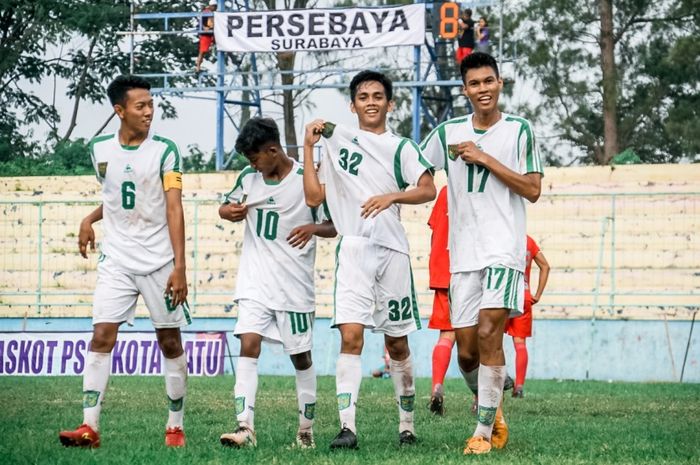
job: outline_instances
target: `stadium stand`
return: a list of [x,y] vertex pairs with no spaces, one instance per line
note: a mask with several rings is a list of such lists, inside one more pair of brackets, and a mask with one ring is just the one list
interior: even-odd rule
[[[700,196],[700,165],[632,165],[616,167],[547,168],[543,184],[543,195],[537,204],[528,206],[529,233],[538,240],[552,266],[547,293],[535,310],[535,318],[668,318],[687,319],[700,294]],[[0,240],[3,252],[0,273],[0,315],[6,317],[89,317],[95,278],[96,252],[86,261],[77,254],[77,230],[80,219],[98,203],[98,185],[93,177],[0,178]],[[231,299],[244,226],[225,224],[217,216],[219,195],[229,191],[238,173],[222,173],[185,176],[185,205],[190,303],[197,317],[235,316]],[[403,208],[402,218],[411,246],[416,288],[423,317],[429,314],[431,296],[426,282],[430,232],[426,224],[431,205]],[[335,240],[321,240],[318,247],[316,273],[318,316],[331,316]],[[441,172],[436,183],[440,186],[446,182]],[[145,308],[140,304],[139,315],[145,315]]]

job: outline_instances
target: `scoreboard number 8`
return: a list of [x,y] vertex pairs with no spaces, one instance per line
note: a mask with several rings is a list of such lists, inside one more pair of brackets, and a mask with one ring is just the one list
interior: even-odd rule
[[439,28],[439,37],[446,39],[454,39],[458,34],[459,29],[458,25],[459,15],[459,4],[452,2],[444,3],[440,6]]

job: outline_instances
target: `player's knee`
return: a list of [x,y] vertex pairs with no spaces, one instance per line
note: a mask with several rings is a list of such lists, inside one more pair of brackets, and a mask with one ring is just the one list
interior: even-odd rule
[[343,334],[341,342],[341,352],[344,353],[356,354],[357,355],[361,354],[363,346],[363,339],[355,336],[351,334]]
[[487,324],[480,324],[478,330],[478,337],[480,344],[485,341],[488,342],[499,337],[502,341],[503,332],[497,325]]
[[175,358],[180,356],[184,351],[182,347],[181,341],[179,337],[171,336],[167,336],[169,337],[164,337],[159,340],[159,344],[163,355],[167,358]]
[[258,358],[260,354],[261,350],[261,346],[260,342],[256,339],[252,338],[241,338],[240,352],[240,356],[244,357],[253,358]]
[[479,354],[461,348],[458,352],[458,362],[460,367],[463,371],[468,372],[479,366]]
[[390,356],[394,360],[403,360],[407,358],[410,353],[407,337],[402,337],[397,338],[391,337],[385,337],[385,342],[387,350]]
[[307,352],[296,354],[290,356],[292,363],[296,370],[305,370],[309,369],[312,365],[312,359],[311,352],[307,350]]
[[117,336],[117,332],[111,329],[95,326],[90,346],[90,350],[94,352],[106,353],[111,352],[116,342]]

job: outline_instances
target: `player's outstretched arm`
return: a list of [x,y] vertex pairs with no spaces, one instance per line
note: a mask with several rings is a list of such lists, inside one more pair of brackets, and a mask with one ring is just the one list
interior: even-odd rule
[[303,184],[306,203],[310,208],[318,207],[325,199],[325,188],[320,182],[314,164],[313,156],[314,146],[320,139],[324,124],[323,120],[317,119],[306,126],[305,131],[303,154],[303,164],[304,168],[303,177]]
[[87,258],[87,248],[89,244],[91,251],[95,251],[95,233],[92,224],[103,219],[103,206],[102,204],[82,220],[79,229],[79,240],[78,238],[79,251],[82,257]]
[[171,188],[165,192],[166,198],[166,213],[169,233],[174,255],[174,268],[167,282],[165,292],[171,296],[173,306],[179,305],[185,302],[188,292],[186,278],[185,243],[185,238],[184,215],[182,204],[182,193],[181,189],[175,188]]
[[290,233],[287,238],[288,243],[293,247],[303,248],[311,239],[315,235],[321,237],[330,238],[335,237],[337,233],[332,222],[330,221],[325,221],[320,224],[312,223],[296,227]]
[[367,200],[362,206],[362,210],[361,214],[363,218],[374,217],[382,211],[388,208],[394,203],[403,204],[420,204],[434,200],[436,196],[436,190],[432,173],[426,170],[418,180],[416,187],[409,190],[375,196]]
[[536,303],[540,300],[547,283],[550,270],[550,266],[543,253],[540,250],[533,259],[539,268],[540,272],[539,273],[538,286],[536,294],[532,296],[532,304]]
[[241,221],[246,218],[247,213],[248,209],[246,204],[232,203],[224,203],[219,208],[219,214],[220,218],[233,222],[237,222]]
[[534,173],[520,174],[510,169],[488,154],[479,149],[474,142],[470,141],[459,144],[457,149],[460,156],[466,163],[472,163],[486,167],[492,174],[505,184],[515,193],[534,203],[539,199],[541,192],[541,173]]

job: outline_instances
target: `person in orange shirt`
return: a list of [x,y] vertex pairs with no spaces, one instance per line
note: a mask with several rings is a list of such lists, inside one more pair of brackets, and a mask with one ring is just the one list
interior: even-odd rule
[[[544,255],[535,241],[528,234],[527,239],[527,249],[525,275],[524,274],[525,286],[524,313],[518,317],[509,319],[506,325],[505,332],[513,338],[516,355],[516,372],[515,385],[512,394],[513,398],[524,398],[524,386],[528,362],[528,355],[526,343],[526,339],[532,335],[532,306],[540,300],[547,283],[550,267]],[[529,283],[531,267],[533,260],[540,269],[537,291],[532,296]]]

